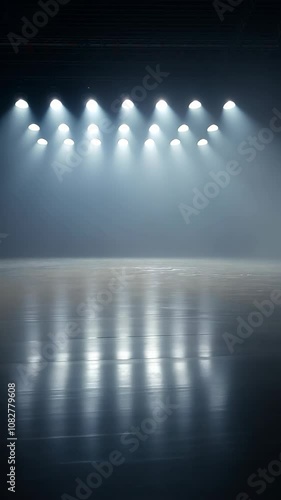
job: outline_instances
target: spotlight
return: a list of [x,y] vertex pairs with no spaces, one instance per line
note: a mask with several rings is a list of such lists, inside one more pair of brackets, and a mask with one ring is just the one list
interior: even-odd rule
[[130,130],[129,126],[127,124],[123,124],[119,126],[119,131],[122,132],[126,133],[127,132]]
[[119,145],[123,147],[126,147],[128,144],[128,140],[124,139],[120,139],[118,142]]
[[122,107],[125,109],[132,109],[134,107],[134,103],[129,99],[127,99],[122,103]]
[[160,129],[158,125],[156,124],[154,124],[150,126],[149,131],[153,133],[155,133],[159,132]]
[[88,127],[88,132],[93,133],[98,133],[99,131],[99,127],[95,124],[90,124]]
[[64,144],[68,146],[72,146],[74,145],[74,141],[73,140],[68,138],[69,139],[66,139],[64,140]]
[[50,104],[51,108],[56,111],[60,110],[62,107],[62,103],[57,99],[53,99]]
[[32,131],[40,131],[40,127],[36,124],[32,124],[30,125],[29,125],[28,129]]
[[95,146],[99,146],[101,145],[101,141],[100,140],[95,138],[96,139],[93,139],[91,140],[91,144]]
[[38,139],[37,143],[40,145],[47,145],[48,143],[48,141],[42,138]]
[[201,108],[202,105],[201,104],[198,100],[194,100],[189,106],[190,109],[197,109]]
[[87,102],[86,106],[88,110],[93,111],[97,108],[97,102],[95,100],[91,99]]
[[145,145],[149,147],[153,147],[155,144],[154,140],[152,139],[148,139],[145,141]]
[[64,124],[60,124],[58,128],[59,131],[64,132],[68,132],[69,130],[69,129],[68,125]]
[[181,125],[178,129],[178,132],[182,132],[181,133],[189,131],[189,127],[185,124]]
[[236,106],[234,102],[232,101],[228,101],[228,103],[227,101],[223,107],[225,110],[229,110],[234,108]]
[[215,132],[219,130],[218,126],[214,124],[210,126],[209,126],[207,130],[209,132]]
[[203,139],[199,140],[197,144],[199,147],[205,146],[209,143],[208,142],[206,139]]
[[28,103],[24,100],[23,99],[19,99],[15,104],[15,106],[21,109],[25,109],[29,108],[29,107]]
[[172,146],[179,146],[181,143],[179,139],[175,139],[171,141],[170,144]]
[[156,104],[156,108],[161,111],[162,111],[166,109],[168,105],[167,105],[166,101],[162,100],[161,100]]

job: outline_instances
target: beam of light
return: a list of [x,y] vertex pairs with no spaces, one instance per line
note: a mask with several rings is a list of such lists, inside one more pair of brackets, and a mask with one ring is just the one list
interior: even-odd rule
[[202,105],[198,100],[194,100],[191,104],[190,102],[189,108],[192,109],[198,109],[202,107]]
[[126,139],[121,139],[118,141],[118,145],[122,147],[124,147],[128,146],[128,140]]
[[61,109],[62,107],[62,102],[57,99],[53,99],[50,104],[50,106],[53,110],[57,111]]
[[223,109],[227,110],[231,110],[231,109],[235,108],[236,104],[232,101],[227,101],[223,107]]
[[60,124],[58,128],[59,131],[64,132],[68,132],[69,130],[69,126],[63,123],[64,124]]
[[170,144],[172,146],[179,146],[181,143],[179,139],[175,139],[171,141]]
[[129,110],[130,109],[134,108],[134,103],[129,99],[125,99],[122,104],[122,108]]
[[199,147],[205,146],[209,143],[208,142],[206,139],[203,139],[199,140],[197,144]]
[[29,108],[29,107],[28,103],[24,100],[23,99],[19,99],[15,104],[15,106],[21,109],[25,109]]
[[30,124],[28,128],[29,130],[34,131],[40,131],[40,127],[36,124]]
[[217,125],[213,124],[209,126],[207,130],[209,132],[215,132],[219,130],[219,127]]
[[156,133],[160,131],[160,127],[156,124],[154,124],[150,126],[149,131],[153,133]]
[[121,132],[125,133],[129,132],[130,129],[128,125],[127,124],[123,124],[121,125],[120,125],[118,130]]
[[95,124],[91,124],[87,127],[89,128],[87,129],[89,133],[98,133],[99,131],[99,127]]
[[152,139],[147,139],[145,142],[145,146],[149,147],[153,147],[155,145],[155,141]]
[[41,139],[38,139],[37,143],[40,145],[47,145],[48,143],[49,142],[45,139],[43,138],[39,138]]
[[68,146],[72,146],[74,145],[74,141],[72,139],[68,138],[64,140],[64,144]]
[[101,146],[101,141],[99,139],[95,138],[91,140],[91,144],[94,146]]
[[86,106],[89,111],[95,111],[97,109],[98,105],[96,101],[92,99],[91,99],[87,101]]
[[163,111],[168,107],[166,106],[168,106],[166,101],[162,100],[161,100],[157,102],[156,107],[158,110]]
[[190,131],[189,130],[189,129],[188,125],[184,124],[183,124],[178,128],[178,132],[182,133]]

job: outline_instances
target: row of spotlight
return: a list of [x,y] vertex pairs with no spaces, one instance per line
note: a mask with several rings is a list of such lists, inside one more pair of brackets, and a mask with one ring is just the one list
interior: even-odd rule
[[[86,104],[87,109],[91,111],[95,111],[98,107],[98,103],[93,99],[89,99]],[[62,104],[60,100],[57,99],[53,99],[50,104],[50,106],[53,110],[58,111],[62,108]],[[15,106],[21,109],[25,109],[29,108],[28,102],[23,99],[16,100]],[[122,108],[129,110],[134,108],[134,103],[129,99],[125,99],[122,104]],[[164,111],[168,106],[167,102],[163,100],[157,101],[156,108],[160,111]],[[195,110],[200,109],[202,106],[201,101],[195,100],[189,104],[189,108]],[[223,107],[226,110],[230,110],[235,107],[235,103],[232,101],[227,101]]]
[[[93,133],[99,133],[99,127],[95,124],[90,124],[88,128],[88,132]],[[123,133],[127,133],[131,130],[127,124],[123,124],[119,126],[118,130]],[[150,125],[149,131],[154,134],[160,132],[160,127],[156,124]],[[59,131],[65,133],[69,132],[70,129],[68,125],[64,124],[60,124],[58,128]],[[188,125],[182,124],[178,129],[178,133],[185,133],[189,131]],[[213,124],[208,127],[207,131],[211,133],[215,132],[219,130],[218,125]],[[31,124],[28,128],[32,131],[36,132],[40,131],[39,125],[35,124]],[[64,144],[68,146],[72,146],[75,144],[72,138],[68,138],[64,140]],[[95,138],[90,141],[95,146],[101,146],[101,139]],[[173,139],[170,143],[171,146],[177,146],[181,144],[181,141],[178,139]],[[40,145],[48,145],[48,140],[41,138],[36,142]],[[155,144],[154,140],[150,138],[145,141],[145,145],[149,146],[153,146]],[[118,141],[118,144],[125,146],[128,145],[128,140],[123,138]],[[208,144],[208,142],[206,139],[202,139],[196,144],[199,146],[204,146]]]
[[[95,138],[90,141],[92,145],[97,147],[102,145],[102,143],[100,139]],[[118,140],[118,145],[125,147],[129,145],[129,141],[123,138]],[[44,146],[48,145],[48,141],[45,138],[41,138],[37,140],[38,145]],[[145,141],[145,146],[151,147],[155,146],[155,142],[154,140],[150,138]],[[74,146],[75,143],[74,143],[73,139],[68,138],[64,140],[64,144],[67,146]],[[206,139],[202,139],[198,141],[197,145],[200,147],[208,145],[208,141]],[[182,142],[178,139],[173,139],[170,143],[171,146],[179,146]]]

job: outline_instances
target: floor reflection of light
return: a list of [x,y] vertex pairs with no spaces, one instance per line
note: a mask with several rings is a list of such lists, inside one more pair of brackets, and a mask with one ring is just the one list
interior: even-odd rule
[[128,351],[118,351],[117,354],[117,359],[120,360],[129,360],[131,357],[131,353]]
[[117,376],[118,388],[125,387],[132,387],[132,364],[126,363],[121,363],[117,365]]
[[144,338],[144,342],[145,346],[144,355],[146,359],[158,359],[160,356],[159,342],[159,338],[157,337],[147,337],[149,338]]
[[98,362],[87,362],[83,364],[83,388],[86,389],[97,389],[100,393],[103,390],[101,376],[101,363],[97,361]]
[[176,361],[173,363],[173,367],[174,375],[177,387],[178,386],[186,386],[190,385],[190,377],[188,373],[188,363],[185,359],[185,361]]

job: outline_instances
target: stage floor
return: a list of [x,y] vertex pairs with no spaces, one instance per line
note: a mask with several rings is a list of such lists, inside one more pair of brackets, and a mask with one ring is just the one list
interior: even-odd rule
[[[258,469],[272,469],[271,463],[281,458],[281,263],[220,260],[77,260],[50,260],[2,261],[0,265],[1,279],[0,318],[0,350],[2,455],[6,463],[7,395],[6,384],[16,382],[16,490],[18,498],[63,500],[109,498],[137,500],[179,498],[195,500],[243,500],[259,498],[258,492],[265,488],[263,498],[276,500],[281,495],[281,474],[268,473],[271,481],[258,478]],[[93,462],[107,462],[102,471]],[[243,318],[242,336],[236,332]],[[265,309],[257,313],[265,300]],[[246,483],[252,475],[252,486]],[[3,476],[9,471],[4,465]]]

